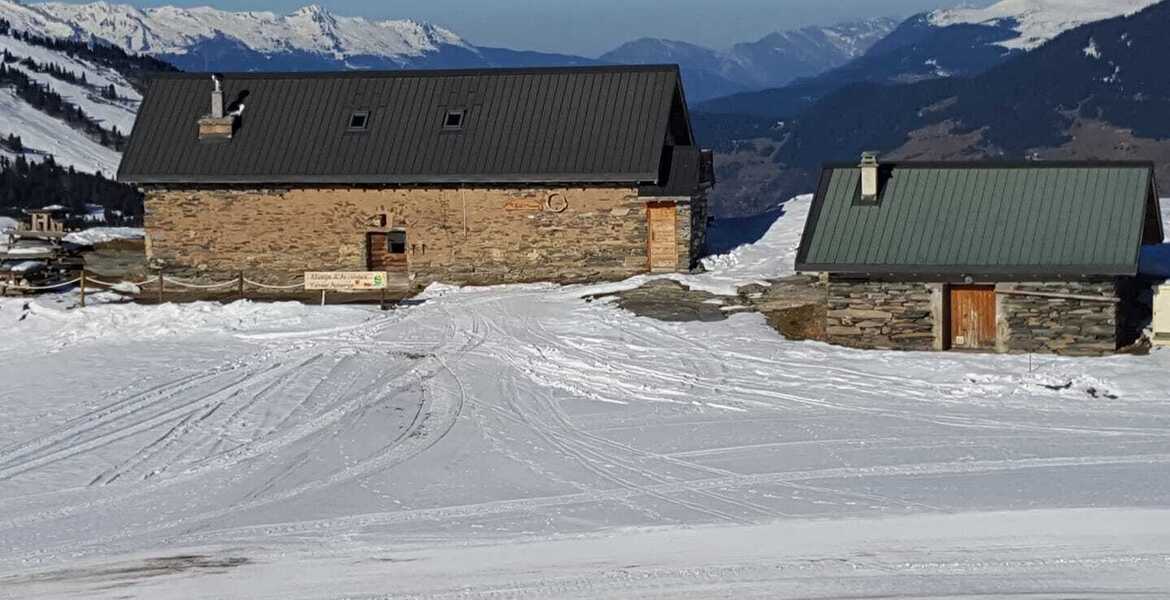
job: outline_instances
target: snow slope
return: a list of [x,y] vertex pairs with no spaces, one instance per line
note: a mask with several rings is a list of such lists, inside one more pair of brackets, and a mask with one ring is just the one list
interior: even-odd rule
[[[859,351],[782,339],[757,315],[739,314],[722,323],[665,323],[631,315],[606,302],[582,299],[608,286],[519,285],[482,288],[431,287],[415,304],[384,313],[372,308],[249,303],[71,308],[71,296],[0,300],[0,591],[21,598],[764,598],[1156,598],[1170,595],[1170,407],[1164,399],[1170,352],[1099,359]],[[788,250],[804,223],[796,200],[757,243],[711,263],[714,272],[693,277],[717,285],[790,270]]]
[[64,38],[72,37],[76,32],[74,28],[40,9],[14,0],[0,0],[0,17],[10,22],[11,26],[16,30],[37,32],[43,35]]
[[[6,51],[17,59],[31,59],[40,65],[55,64],[79,77],[84,75],[88,86],[73,84],[36,71],[18,62],[8,63],[6,68],[23,72],[34,80],[51,88],[69,102],[77,106],[106,129],[116,129],[123,134],[130,134],[142,97],[121,74],[114,70],[62,52],[27,43],[7,35],[0,35],[0,52]],[[18,97],[11,88],[0,87],[0,136],[17,135],[28,150],[28,158],[35,160],[46,154],[52,154],[57,162],[81,171],[112,176],[116,171],[121,154],[99,144],[61,120],[39,111]],[[0,17],[11,20],[13,15],[33,10],[6,0],[0,0]],[[49,24],[32,21],[26,24],[40,28],[29,30],[39,34],[59,33],[59,29]],[[114,100],[103,98],[97,90],[113,85],[119,99]],[[12,27],[24,31],[18,19]]]
[[129,51],[152,54],[184,54],[190,46],[201,40],[221,36],[236,40],[258,52],[276,52],[296,49],[332,55],[339,58],[361,55],[392,57],[415,56],[437,50],[440,45],[468,46],[457,35],[443,28],[407,20],[371,21],[363,18],[335,16],[317,5],[309,5],[287,15],[279,15],[269,12],[231,12],[206,7],[184,8],[170,6],[142,9],[129,5],[99,2],[88,4],[52,3],[36,4],[36,8],[57,18],[83,32],[109,41]]
[[1092,22],[1135,13],[1161,0],[1001,0],[985,8],[966,8],[940,9],[929,14],[930,23],[940,27],[961,24],[979,24],[994,25],[1006,22],[1020,35],[999,44],[1010,49],[1029,50],[1039,46],[1067,30]]
[[144,229],[129,227],[95,227],[68,234],[62,240],[66,242],[84,245],[93,245],[117,240],[134,239],[141,239],[145,237]]
[[52,154],[59,164],[72,166],[81,171],[93,173],[99,172],[108,177],[116,173],[120,158],[120,154],[93,141],[64,123],[37,110],[16,96],[11,89],[0,88],[0,135],[6,136],[11,133],[20,136],[25,147],[40,153]]
[[[41,65],[53,63],[66,69],[79,76],[84,74],[90,87],[84,87],[60,80],[46,74],[36,72],[18,63],[14,63],[7,66],[25,73],[39,82],[47,85],[106,127],[117,127],[123,134],[128,134],[133,125],[137,108],[143,98],[121,74],[113,70],[58,51],[27,43],[8,36],[0,36],[0,50],[5,49],[17,58],[30,58]],[[119,100],[109,100],[102,98],[92,87],[105,87],[114,85]]]

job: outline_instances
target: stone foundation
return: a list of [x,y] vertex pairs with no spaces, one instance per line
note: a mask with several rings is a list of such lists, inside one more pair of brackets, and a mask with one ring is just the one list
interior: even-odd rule
[[[1117,284],[1112,281],[1099,282],[1040,282],[1001,284],[997,286],[1000,350],[1015,353],[1033,352],[1075,355],[1099,355],[1112,353],[1118,349],[1119,341],[1118,315],[1119,309]],[[1062,297],[1017,294],[1012,292],[1028,292],[1061,296],[1080,296],[1106,299],[1102,301]]]
[[852,347],[911,350],[929,350],[933,348],[935,336],[935,320],[932,314],[930,288],[924,283],[897,283],[831,278],[828,285],[828,307],[825,332],[829,342]]
[[[591,188],[533,188],[257,189],[147,190],[145,222],[148,254],[175,274],[221,280],[243,270],[252,279],[282,284],[300,278],[304,271],[367,270],[366,234],[373,231],[406,230],[408,267],[415,288],[437,281],[458,284],[490,284],[535,281],[574,282],[621,279],[648,271],[648,229],[645,202],[632,187],[599,187]],[[707,213],[703,196],[694,201],[677,203],[678,270],[688,270],[701,254]]]

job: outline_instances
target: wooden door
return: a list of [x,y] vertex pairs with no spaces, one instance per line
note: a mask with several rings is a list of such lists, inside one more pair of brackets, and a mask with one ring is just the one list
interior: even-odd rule
[[406,231],[391,231],[389,232],[372,232],[367,235],[368,267],[371,271],[384,271],[392,275],[398,274],[403,275],[408,274],[408,264],[406,248]]
[[676,209],[674,203],[654,203],[648,205],[647,210],[649,230],[649,253],[650,271],[655,272],[673,272],[678,270],[678,256],[676,222]]
[[979,349],[995,347],[997,327],[995,286],[952,286],[949,294],[950,316],[949,326],[951,347],[957,349]]

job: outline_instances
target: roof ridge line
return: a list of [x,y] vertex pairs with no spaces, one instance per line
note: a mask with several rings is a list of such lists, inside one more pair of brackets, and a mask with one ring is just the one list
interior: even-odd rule
[[639,64],[637,65],[591,65],[536,67],[499,67],[440,69],[406,69],[307,71],[209,71],[161,72],[150,74],[149,79],[196,79],[209,78],[213,73],[225,78],[242,79],[328,79],[361,78],[428,77],[459,76],[483,76],[523,74],[655,72],[669,72],[676,73],[680,71],[678,64]]
[[[944,160],[922,161],[909,160],[903,161],[892,160],[888,161],[879,161],[879,166],[897,168],[981,169],[1076,168],[1146,168],[1153,169],[1157,166],[1153,160],[1038,160],[1033,161],[1023,160],[992,160],[948,161]],[[858,168],[858,163],[845,161],[823,162],[822,169],[837,169]]]

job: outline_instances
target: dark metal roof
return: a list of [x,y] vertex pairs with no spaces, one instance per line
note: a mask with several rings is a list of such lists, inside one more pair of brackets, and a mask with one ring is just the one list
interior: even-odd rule
[[660,172],[659,183],[645,185],[639,187],[639,195],[649,197],[690,197],[697,192],[701,184],[701,149],[695,146],[673,146],[665,149]]
[[1161,227],[1149,227],[1151,215],[1159,214],[1152,163],[1140,162],[884,163],[879,169],[880,193],[877,204],[860,203],[860,169],[855,165],[829,165],[824,168],[796,260],[798,270],[873,275],[942,275],[1062,277],[1126,275],[1136,274],[1140,246],[1161,239]]
[[[303,73],[244,73],[223,75],[225,101],[239,100],[245,107],[232,140],[213,143],[198,141],[197,120],[208,111],[212,86],[210,74],[163,74],[151,80],[119,171],[118,180],[139,184],[231,184],[235,183],[386,184],[513,182],[657,182],[673,100],[684,98],[676,65],[513,69]],[[456,131],[444,130],[443,123],[448,110],[466,110],[463,127]],[[363,131],[348,130],[352,113],[368,110],[368,127]]]

